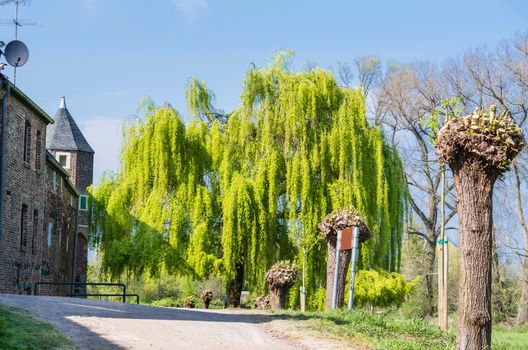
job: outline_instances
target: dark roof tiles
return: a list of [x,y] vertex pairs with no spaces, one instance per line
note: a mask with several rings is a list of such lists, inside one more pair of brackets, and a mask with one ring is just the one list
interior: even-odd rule
[[82,152],[94,153],[93,149],[90,146],[72,117],[65,105],[64,96],[61,100],[60,107],[54,117],[55,123],[49,126],[47,132],[46,148],[50,150],[79,151]]

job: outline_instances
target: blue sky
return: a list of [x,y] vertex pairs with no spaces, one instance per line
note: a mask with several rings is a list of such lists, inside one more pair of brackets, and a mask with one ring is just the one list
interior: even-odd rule
[[[301,66],[307,61],[326,67],[334,65],[339,61],[352,61],[354,57],[375,54],[386,60],[408,62],[420,59],[439,60],[458,53],[470,46],[493,45],[516,32],[528,30],[528,1],[518,0],[420,1],[414,0],[384,1],[273,1],[163,0],[33,0],[29,6],[21,7],[20,17],[35,20],[39,26],[21,28],[19,36],[30,48],[30,61],[18,71],[17,85],[53,117],[61,96],[66,96],[68,107],[96,152],[96,178],[106,169],[118,168],[119,126],[122,120],[135,113],[141,97],[147,94],[159,104],[168,101],[185,115],[185,87],[187,79],[194,75],[205,81],[216,94],[218,107],[228,110],[236,107],[245,71],[251,62],[261,66],[275,49],[287,48],[296,51],[295,63]],[[0,19],[13,18],[13,6],[0,7]],[[0,27],[5,42],[14,38],[14,28]],[[12,77],[12,70],[5,73]]]

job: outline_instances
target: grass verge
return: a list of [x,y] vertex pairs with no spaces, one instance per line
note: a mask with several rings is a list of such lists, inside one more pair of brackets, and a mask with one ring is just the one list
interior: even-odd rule
[[0,349],[6,350],[31,349],[45,350],[52,349],[77,349],[70,339],[65,336],[48,323],[35,319],[26,311],[0,305]]
[[[288,312],[277,314],[281,318],[298,320],[299,327],[312,331],[321,335],[331,335],[348,341],[353,344],[357,344],[359,348],[391,350],[435,350],[454,349],[456,341],[456,330],[453,326],[448,332],[441,332],[438,327],[423,319],[408,319],[392,314],[372,314],[359,310],[350,312],[346,310],[333,310],[322,312],[310,312],[303,314],[296,312]],[[493,328],[492,350],[515,350],[528,349],[528,327],[514,328],[499,325]]]

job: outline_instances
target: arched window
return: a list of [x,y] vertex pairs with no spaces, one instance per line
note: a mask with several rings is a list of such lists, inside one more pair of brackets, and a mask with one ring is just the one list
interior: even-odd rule
[[28,206],[24,204],[22,205],[21,214],[20,235],[20,250],[24,252],[26,251],[27,245],[27,239],[28,231],[27,233],[28,227]]
[[35,209],[33,213],[33,222],[32,239],[31,246],[32,250],[32,254],[35,255],[37,254],[37,244],[39,228],[39,224],[38,211]]
[[35,153],[35,168],[36,170],[40,170],[41,166],[41,162],[42,154],[41,156],[42,148],[42,144],[41,133],[39,129],[36,133]]

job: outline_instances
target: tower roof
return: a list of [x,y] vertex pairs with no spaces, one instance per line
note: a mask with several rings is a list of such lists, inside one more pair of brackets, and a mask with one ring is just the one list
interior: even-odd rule
[[65,97],[62,96],[59,108],[54,117],[55,123],[49,126],[47,132],[46,148],[52,150],[76,151],[94,153],[94,152],[81,132],[67,108],[66,109]]

